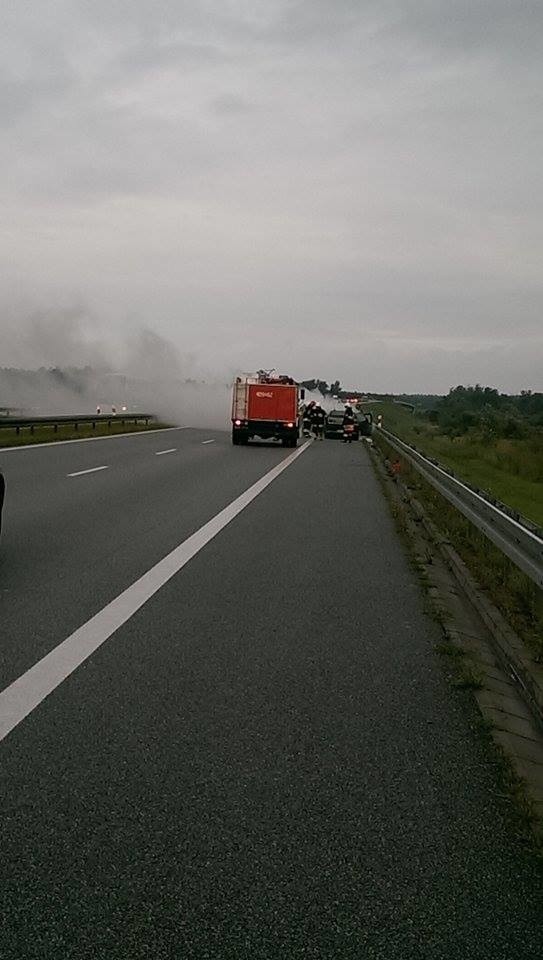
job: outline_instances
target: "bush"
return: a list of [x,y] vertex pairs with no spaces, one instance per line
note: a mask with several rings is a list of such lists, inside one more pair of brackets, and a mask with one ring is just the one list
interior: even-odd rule
[[528,435],[528,429],[520,420],[510,417],[509,417],[504,420],[501,434],[504,438],[511,439],[525,439]]

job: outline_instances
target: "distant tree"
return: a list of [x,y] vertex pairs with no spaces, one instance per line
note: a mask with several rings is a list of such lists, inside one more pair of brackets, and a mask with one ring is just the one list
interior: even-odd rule
[[501,435],[507,439],[523,439],[528,435],[529,429],[528,425],[516,416],[505,417],[501,428]]
[[50,378],[62,384],[66,383],[67,379],[68,379],[66,373],[61,369],[56,367],[48,370],[47,372]]
[[517,408],[522,415],[530,418],[537,422],[543,415],[543,393],[533,392],[530,390],[521,391],[520,396],[515,398]]
[[497,438],[499,434],[499,422],[498,417],[491,404],[487,404],[482,410],[479,422],[483,441],[489,443]]

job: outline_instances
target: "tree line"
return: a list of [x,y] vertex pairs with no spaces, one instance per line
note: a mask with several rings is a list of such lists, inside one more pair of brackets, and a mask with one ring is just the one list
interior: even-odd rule
[[502,394],[494,388],[477,384],[473,386],[457,386],[451,389],[448,394],[440,399],[427,414],[430,421],[438,425],[441,431],[450,436],[460,436],[467,433],[478,433],[485,439],[489,440],[497,438],[520,439],[527,437],[533,429],[543,427],[543,393],[523,390],[517,395]]

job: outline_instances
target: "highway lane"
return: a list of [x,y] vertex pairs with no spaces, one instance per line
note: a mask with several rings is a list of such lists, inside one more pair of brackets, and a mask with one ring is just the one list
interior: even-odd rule
[[[252,452],[233,450],[228,434],[215,431],[184,430],[141,434],[121,438],[9,451],[0,455],[7,486],[2,539],[0,543],[0,606],[1,610],[0,687],[5,686],[79,626],[285,456],[281,447],[263,446],[252,448]],[[106,464],[109,469],[72,478],[67,475]],[[175,453],[156,457],[156,453],[174,446]]]
[[[492,767],[476,734],[475,710],[468,695],[450,690],[433,647],[441,634],[424,613],[420,589],[397,540],[386,507],[362,449],[315,443],[2,742],[3,921],[0,950],[3,960],[181,958],[339,958],[528,960],[541,956],[543,880],[534,859],[511,836]],[[235,463],[246,478],[284,456],[279,450],[223,449],[217,437],[218,464]],[[195,453],[194,474],[204,486],[209,465]],[[162,480],[169,491],[169,468]]]

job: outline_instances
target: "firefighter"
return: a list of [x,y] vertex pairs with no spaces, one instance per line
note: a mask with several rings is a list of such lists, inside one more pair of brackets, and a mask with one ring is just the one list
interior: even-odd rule
[[355,422],[355,416],[351,406],[347,405],[345,408],[343,419],[343,443],[351,442],[353,438]]
[[311,422],[315,438],[319,440],[323,440],[324,429],[326,417],[324,409],[317,403],[312,407],[311,418]]
[[315,405],[316,405],[315,401],[310,401],[305,407],[302,418],[303,424],[303,437],[310,437],[311,433],[312,421],[312,411]]

